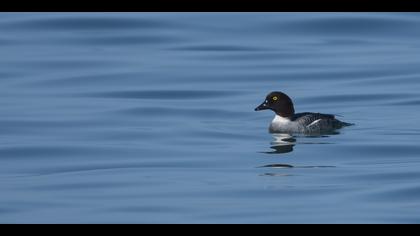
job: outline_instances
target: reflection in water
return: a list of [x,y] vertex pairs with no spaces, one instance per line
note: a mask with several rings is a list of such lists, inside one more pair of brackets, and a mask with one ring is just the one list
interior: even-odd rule
[[[274,149],[274,151],[266,152],[263,153],[270,154],[275,154],[288,153],[293,151],[293,147],[297,144],[297,139],[304,139],[323,138],[327,138],[331,136],[329,135],[337,135],[340,133],[336,131],[335,132],[331,132],[317,135],[299,135],[301,136],[282,133],[278,133],[272,134],[274,139],[271,143],[270,149]],[[331,142],[311,141],[300,141],[299,144],[331,144]]]
[[264,152],[267,154],[276,154],[292,152],[296,142],[296,140],[292,135],[288,134],[283,134],[279,133],[277,134],[273,134],[274,141],[271,142],[271,145],[273,146],[269,147],[275,150],[270,152]]
[[[274,140],[271,143],[271,149],[274,149],[274,151],[266,152],[263,153],[270,154],[280,154],[292,152],[295,145],[296,141],[295,137],[289,134],[286,134],[278,133],[273,135]],[[277,169],[281,168],[281,169],[285,168],[289,169],[290,168],[294,168],[294,166],[287,164],[280,163],[276,163],[274,164],[270,164],[262,166],[259,167],[262,168],[268,168],[273,169],[273,168]],[[269,173],[264,173],[260,175],[263,176],[290,176],[289,174]]]
[[289,176],[294,176],[290,174],[271,173],[262,173],[264,174],[260,174],[260,176],[275,176],[273,177],[278,176],[286,177]]
[[267,164],[269,165],[260,166],[263,168],[293,168],[294,166],[287,164]]
[[[333,133],[329,133],[329,135],[314,135],[294,136],[287,134],[279,133],[273,134],[274,141],[271,142],[270,148],[275,150],[268,152],[263,153],[270,154],[281,154],[288,153],[293,151],[293,147],[297,144],[297,138],[327,138],[331,135],[339,134],[339,132],[335,132]],[[316,166],[294,166],[290,164],[282,163],[275,163],[273,164],[269,164],[259,167],[262,168],[279,169],[302,168],[330,168],[335,166],[322,165]],[[293,176],[289,174],[277,173],[268,173],[270,172],[261,174],[261,176]],[[330,142],[298,142],[301,144],[330,144]]]

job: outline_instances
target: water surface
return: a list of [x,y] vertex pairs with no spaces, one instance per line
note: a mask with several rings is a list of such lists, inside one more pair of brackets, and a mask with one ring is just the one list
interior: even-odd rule
[[[419,123],[420,87],[420,14],[354,13],[0,13],[0,223],[420,223],[420,129]],[[297,112],[311,111],[338,114],[342,120],[356,124],[333,135],[284,137],[273,136],[267,132],[273,113],[252,111],[272,89],[283,91],[293,98]]]

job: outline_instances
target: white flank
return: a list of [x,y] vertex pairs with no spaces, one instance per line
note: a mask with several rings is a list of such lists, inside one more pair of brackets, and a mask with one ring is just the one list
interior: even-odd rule
[[321,119],[317,119],[319,120],[316,120],[307,126],[311,126],[319,122],[320,120],[321,122]]

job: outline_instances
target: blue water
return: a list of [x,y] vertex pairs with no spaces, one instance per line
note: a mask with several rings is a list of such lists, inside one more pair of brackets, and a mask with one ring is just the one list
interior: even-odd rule
[[[391,13],[90,13],[0,13],[0,223],[420,223],[420,14]],[[253,112],[271,90],[283,91],[293,98],[297,112],[322,112],[340,115],[339,119],[356,125],[342,129],[338,134],[313,137],[298,136],[278,142],[267,130],[274,113],[269,111]]]

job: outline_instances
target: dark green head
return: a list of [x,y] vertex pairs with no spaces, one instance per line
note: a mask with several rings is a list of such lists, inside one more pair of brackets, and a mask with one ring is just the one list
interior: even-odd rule
[[254,110],[257,111],[269,109],[272,110],[278,115],[284,117],[289,117],[293,116],[295,112],[292,100],[291,101],[290,97],[283,93],[281,92],[275,91],[270,93],[266,96],[266,97],[265,101]]

